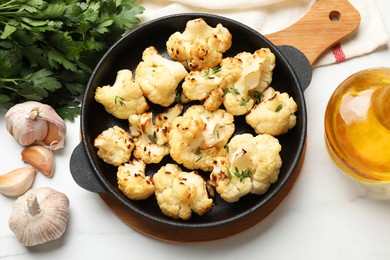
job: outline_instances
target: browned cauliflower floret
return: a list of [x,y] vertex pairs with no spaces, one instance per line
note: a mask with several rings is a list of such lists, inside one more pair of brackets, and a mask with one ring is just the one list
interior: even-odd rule
[[220,87],[221,85],[220,86],[215,89],[216,90],[211,91],[209,96],[204,100],[203,105],[208,111],[214,111],[218,109],[221,105],[223,101],[224,93],[224,89]]
[[279,153],[282,149],[277,138],[266,134],[254,136],[250,134],[241,134],[233,137],[228,145],[229,155],[225,158],[214,158],[214,168],[211,174],[209,183],[216,188],[216,190],[225,201],[230,202],[235,202],[248,193],[261,194],[265,193],[269,188],[271,184],[277,181],[279,172],[282,162]]
[[145,96],[153,103],[166,107],[172,104],[175,100],[177,91],[177,87],[187,74],[188,73],[183,65],[179,62],[170,60],[165,58],[152,46],[145,49],[142,56],[143,61],[140,62],[136,69],[135,79],[139,84]]
[[227,154],[224,148],[235,129],[233,116],[225,111],[220,109],[212,112],[208,111],[201,105],[193,105],[187,109],[183,115],[174,119],[171,124],[171,129],[169,137],[170,155],[177,163],[182,164],[189,169],[201,169],[205,171],[212,171],[212,158],[216,156],[223,156]]
[[207,110],[212,111],[217,110],[222,103],[224,94],[223,91],[227,86],[227,82],[220,74],[220,68],[216,66],[216,68],[200,70],[201,71],[192,71],[186,76],[184,81],[182,85],[183,93],[188,99],[193,100],[197,100],[204,101],[204,105]]
[[152,178],[149,176],[145,176],[145,170],[146,164],[141,160],[137,159],[133,159],[133,160],[118,167],[117,176],[117,180],[119,189],[129,198],[133,200],[142,200],[147,198],[151,196],[155,191],[155,187]]
[[231,46],[232,42],[232,36],[228,29],[219,24],[215,27],[209,26],[201,17],[187,22],[185,30],[182,32],[176,32],[170,36],[166,44],[167,50],[172,59],[179,61],[190,70],[200,70],[204,68],[214,68],[221,62],[223,55]]
[[296,125],[296,117],[295,113],[297,110],[297,105],[293,98],[286,93],[280,93],[279,91],[275,91],[272,87],[268,87],[263,93],[260,103],[256,104],[250,112],[246,116],[246,122],[253,127],[257,134],[261,134],[266,133],[275,136],[283,134],[287,132]]
[[102,132],[94,141],[94,147],[98,148],[97,155],[107,163],[112,165],[117,166],[129,161],[132,151],[135,145],[130,134],[123,129],[117,126],[115,126]]
[[240,173],[244,173],[247,171],[252,181],[252,186],[251,193],[258,194],[262,194],[266,192],[272,183],[277,181],[280,168],[282,164],[282,161],[280,156],[281,146],[277,138],[267,134],[263,134],[255,136],[248,134],[241,134],[233,137],[228,144],[229,150],[229,154],[228,156],[229,160],[234,167],[237,167]]
[[155,124],[153,124],[153,115],[151,111],[140,115],[132,115],[129,117],[130,129],[130,133],[134,140],[135,146],[133,153],[134,157],[141,159],[146,163],[159,163],[165,155],[169,154],[168,137],[170,129],[170,122],[181,114],[183,107],[180,103],[164,112],[156,115]]
[[215,188],[218,194],[226,201],[230,203],[236,202],[243,196],[251,192],[252,187],[252,183],[251,179],[247,176],[240,177],[240,173],[242,176],[242,172],[238,172],[238,168],[231,167],[229,160],[225,157],[215,157],[214,162],[213,160],[214,167],[210,175],[210,179],[208,183]]
[[106,111],[116,117],[120,119],[127,119],[130,115],[142,113],[146,111],[149,107],[143,94],[137,82],[133,78],[132,71],[124,69],[117,72],[117,76],[115,82],[112,86],[107,85],[102,87],[97,87],[95,93],[95,100],[100,103],[104,106]]
[[[242,52],[238,54],[232,59],[227,59],[221,63],[221,67],[222,75],[226,75],[228,83],[228,87],[226,88],[223,103],[228,112],[234,115],[243,115],[250,111],[254,105],[261,92],[268,87],[272,79],[272,75],[275,64],[275,55],[267,48],[263,48],[256,51],[252,54],[247,52]],[[241,66],[241,69],[237,69],[237,66]]]
[[223,59],[222,60],[220,64],[220,71],[221,77],[222,77],[227,81],[227,85],[229,86],[233,86],[238,79],[240,78],[243,70],[243,61],[237,58],[231,57],[227,57]]
[[156,189],[155,194],[159,207],[164,214],[175,219],[179,219],[188,220],[191,216],[193,211],[200,216],[210,211],[213,205],[213,200],[209,198],[206,187],[206,183],[201,176],[196,173],[196,171],[186,172],[182,171],[178,165],[174,164],[168,164],[162,167],[158,172],[154,174],[153,179]]

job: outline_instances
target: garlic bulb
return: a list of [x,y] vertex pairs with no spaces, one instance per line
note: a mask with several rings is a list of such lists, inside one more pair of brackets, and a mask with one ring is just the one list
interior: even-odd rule
[[25,246],[33,246],[45,243],[56,239],[62,236],[66,229],[69,216],[69,200],[66,195],[51,188],[47,187],[40,187],[42,188],[33,189],[28,191],[14,202],[13,208],[9,220],[9,227],[15,234],[18,240]]
[[32,167],[21,167],[0,176],[0,193],[9,196],[18,196],[26,192],[31,186],[35,178],[36,170]]
[[51,106],[34,101],[28,101],[23,103],[17,104],[10,108],[5,115],[6,127],[7,129],[21,145],[26,146],[33,144],[41,144],[52,150],[56,150],[64,147],[65,136],[66,132],[66,126],[64,121]]

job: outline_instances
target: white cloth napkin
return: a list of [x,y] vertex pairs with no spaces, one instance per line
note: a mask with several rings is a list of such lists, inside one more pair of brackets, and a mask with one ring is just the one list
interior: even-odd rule
[[[145,7],[145,12],[140,17],[143,22],[171,14],[187,12],[197,12],[210,13],[227,17],[241,22],[253,28],[263,34],[267,34],[281,30],[287,27],[297,21],[307,13],[316,0],[211,0],[142,0],[138,2]],[[361,21],[358,32],[341,43],[335,46],[321,57],[314,66],[328,65],[339,62],[375,51],[379,47],[385,45],[389,42],[390,37],[384,25],[375,0],[350,0],[350,2],[360,13],[361,17]]]

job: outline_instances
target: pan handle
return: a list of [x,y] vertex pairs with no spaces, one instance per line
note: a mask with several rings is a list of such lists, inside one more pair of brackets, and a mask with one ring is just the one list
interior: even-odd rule
[[277,47],[286,59],[291,66],[299,81],[302,92],[310,85],[312,77],[312,67],[309,61],[305,55],[299,50],[296,48],[292,46],[286,45],[282,45],[284,46],[279,46]]
[[97,193],[106,193],[106,191],[99,180],[96,177],[93,172],[92,166],[89,162],[82,141],[76,147],[72,153],[70,160],[70,171],[75,182],[81,187],[89,191]]
[[348,0],[318,0],[307,14],[298,21],[290,26],[280,31],[266,35],[264,36],[267,38],[275,45],[285,45],[285,44],[296,47],[304,53],[313,66],[319,57],[327,50],[344,39],[348,37],[357,31],[360,24],[361,18],[360,14]]

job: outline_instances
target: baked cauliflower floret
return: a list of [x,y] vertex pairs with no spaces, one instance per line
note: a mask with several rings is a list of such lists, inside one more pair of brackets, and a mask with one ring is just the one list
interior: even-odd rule
[[278,139],[270,135],[265,134],[256,136],[255,137],[250,134],[241,134],[233,137],[227,146],[229,151],[227,157],[215,157],[213,162],[214,166],[213,170],[210,175],[209,184],[216,189],[217,193],[227,202],[236,202],[242,197],[250,193],[261,195],[267,191],[272,183],[277,181],[279,172],[282,162],[279,153],[281,149]]
[[[271,52],[269,48],[261,48],[253,53],[249,60],[252,58],[255,63],[260,62],[260,72],[258,73],[256,69],[255,74],[247,78],[248,84],[252,86],[257,86],[251,91],[261,92],[267,88],[270,84],[272,80],[273,72],[274,67],[275,69],[275,59],[276,61],[275,55]],[[249,82],[252,81],[252,83]]]
[[219,66],[214,68],[210,68],[204,69],[200,71],[192,71],[186,76],[184,81],[182,85],[183,93],[188,99],[193,100],[197,100],[204,101],[205,107],[207,110],[212,111],[216,110],[222,103],[223,97],[223,90],[227,87],[227,82],[220,74],[220,70]]
[[[231,167],[229,160],[225,157],[215,157],[213,163],[213,169],[210,175],[209,184],[216,189],[217,193],[226,201],[230,203],[236,202],[243,196],[251,192],[252,187],[252,183],[251,179],[247,176],[245,176],[245,172],[239,172],[238,168]],[[246,173],[248,176],[249,172],[247,170]]]
[[135,146],[133,153],[134,157],[141,159],[146,163],[159,163],[165,155],[169,154],[168,137],[170,129],[170,124],[173,119],[180,115],[183,108],[183,106],[178,104],[163,113],[157,114],[155,120],[155,124],[153,124],[153,113],[151,112],[144,113],[140,115],[132,115],[129,117],[130,129],[130,133],[134,140]]
[[115,81],[112,86],[108,85],[101,87],[97,87],[95,93],[95,100],[100,103],[104,106],[106,111],[116,117],[120,119],[126,119],[132,114],[139,114],[145,112],[149,107],[141,89],[138,84],[133,78],[132,71],[125,69],[117,72],[117,76]]
[[227,57],[223,59],[222,60],[220,64],[220,71],[221,77],[223,77],[227,83],[228,86],[233,86],[237,80],[241,77],[243,69],[243,61],[237,58],[231,57]]
[[282,161],[280,156],[281,146],[277,138],[267,134],[253,136],[250,134],[241,134],[233,137],[228,144],[229,153],[228,158],[231,164],[231,168],[238,169],[238,173],[245,176],[249,176],[252,181],[252,188],[250,192],[259,195],[265,193],[271,185],[277,181]]
[[199,147],[201,150],[215,147],[218,148],[224,148],[228,142],[230,138],[234,132],[235,128],[233,115],[232,115],[224,110],[220,109],[213,111],[209,111],[205,110],[204,106],[199,105],[195,105],[187,109],[186,113],[191,115],[199,114],[202,120],[206,125],[202,133],[203,139]]
[[260,103],[256,104],[250,112],[246,116],[246,122],[251,126],[252,126],[257,134],[261,134],[266,133],[275,136],[283,134],[287,132],[296,125],[296,117],[295,113],[297,110],[297,105],[293,98],[288,95],[288,93],[280,93],[279,91],[275,91],[272,87],[268,87],[263,93]]
[[206,187],[206,183],[201,176],[196,173],[196,171],[186,172],[182,171],[178,165],[174,164],[168,164],[160,168],[158,172],[154,174],[153,179],[155,186],[155,194],[159,207],[164,214],[175,219],[179,219],[188,220],[191,216],[193,211],[200,216],[210,211],[213,205],[213,200],[208,197]]
[[147,198],[151,196],[155,191],[155,187],[152,178],[149,176],[145,176],[145,172],[146,164],[141,160],[137,159],[133,159],[133,160],[118,167],[117,176],[117,180],[119,189],[129,198],[133,200],[142,200]]
[[221,105],[223,101],[224,93],[224,89],[220,88],[222,87],[217,87],[215,90],[211,91],[209,96],[204,100],[203,105],[207,111],[214,111],[218,109]]
[[[235,115],[243,115],[250,111],[254,105],[259,95],[271,82],[273,69],[275,65],[275,55],[267,48],[263,48],[256,51],[252,54],[247,52],[242,52],[238,54],[232,59],[228,59],[221,63],[221,70],[223,75],[227,75],[229,85],[225,90],[225,94],[223,103],[227,111]],[[237,64],[241,66],[241,70],[236,68]],[[239,72],[241,72],[238,77],[237,78]]]
[[227,28],[223,27],[223,25],[219,24],[215,27],[209,26],[201,17],[187,22],[185,30],[182,32],[176,32],[170,36],[166,44],[167,50],[172,59],[179,61],[190,70],[200,70],[204,68],[214,68],[221,62],[223,55],[231,46],[232,42],[232,36]]
[[169,136],[170,155],[177,163],[182,164],[189,169],[201,169],[205,171],[212,171],[212,158],[216,156],[222,156],[226,155],[226,151],[224,147],[233,133],[235,128],[233,116],[225,111],[220,109],[212,112],[208,111],[201,105],[193,105],[187,109],[183,115],[174,119],[171,123],[171,130]]
[[103,131],[94,141],[94,147],[98,148],[97,155],[107,163],[112,165],[117,166],[129,161],[132,151],[135,145],[132,138],[130,134],[123,129],[118,126],[113,127]]
[[135,79],[139,84],[145,96],[153,103],[166,107],[170,105],[174,102],[176,96],[177,90],[176,90],[179,84],[188,73],[183,65],[179,62],[170,60],[165,58],[152,46],[145,49],[142,56],[142,61],[137,65]]

